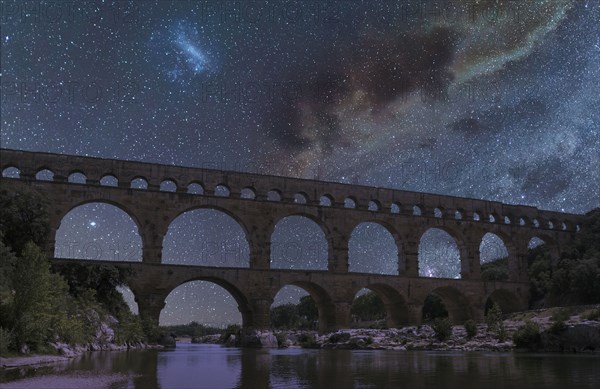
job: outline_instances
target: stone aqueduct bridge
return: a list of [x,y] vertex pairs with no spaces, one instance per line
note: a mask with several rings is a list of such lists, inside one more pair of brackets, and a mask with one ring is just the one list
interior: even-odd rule
[[[192,280],[208,280],[225,288],[237,300],[245,329],[264,329],[270,326],[269,311],[275,295],[285,285],[297,285],[310,293],[317,303],[321,332],[347,327],[350,321],[350,307],[357,292],[363,288],[374,290],[384,301],[390,326],[421,322],[423,302],[428,294],[435,294],[443,300],[453,322],[460,323],[469,318],[482,321],[487,298],[501,305],[505,312],[526,308],[528,297],[526,262],[528,241],[535,236],[544,240],[556,257],[561,246],[573,239],[582,216],[540,210],[534,207],[510,205],[473,199],[319,181],[206,169],[1,149],[1,169],[18,168],[19,178],[2,178],[2,188],[23,184],[43,192],[49,198],[51,231],[48,248],[53,257],[55,235],[63,217],[75,207],[92,202],[109,203],[125,211],[137,223],[143,246],[141,262],[113,262],[118,266],[133,269],[134,276],[129,286],[134,294],[141,314],[157,323],[167,295],[176,287]],[[250,260],[247,268],[214,267],[161,264],[162,241],[171,222],[180,214],[196,208],[212,208],[223,212],[235,219],[243,229],[249,244]],[[322,228],[328,243],[328,271],[270,269],[270,238],[277,222],[290,215],[302,215],[314,221]],[[398,246],[398,276],[348,272],[348,243],[353,229],[362,222],[377,222],[390,232]],[[421,236],[429,227],[447,231],[457,241],[461,262],[461,279],[449,279],[418,277],[418,249]],[[480,278],[479,244],[486,232],[492,232],[503,240],[508,251],[509,281],[483,282]],[[160,191],[160,183],[168,179],[176,184],[176,192]],[[70,183],[68,177],[75,172],[85,174],[85,184]],[[117,186],[104,186],[99,183],[107,174],[118,178]],[[36,174],[46,168],[54,174],[51,181],[36,179]],[[147,189],[132,189],[130,182],[141,177],[147,182]],[[187,193],[187,185],[198,183],[204,188],[201,195]],[[70,259],[52,259],[65,265],[73,262],[90,264],[95,261]],[[227,197],[214,190],[217,186],[227,187]],[[294,201],[295,194],[301,194],[306,203]],[[241,198],[242,191],[252,194],[253,198]],[[354,208],[348,208],[347,198],[352,200]]]

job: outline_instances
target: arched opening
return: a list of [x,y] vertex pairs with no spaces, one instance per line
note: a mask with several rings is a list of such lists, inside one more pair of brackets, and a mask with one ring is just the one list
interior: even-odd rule
[[200,195],[204,194],[204,189],[202,185],[198,183],[194,182],[191,182],[187,187],[187,193],[190,194]]
[[505,216],[504,219],[504,223],[507,224],[511,224],[511,221],[509,217],[507,216]]
[[322,196],[321,196],[319,201],[319,205],[329,207],[333,205],[333,197],[327,194],[326,194]]
[[478,212],[474,212],[473,215],[473,220],[476,221],[480,221],[481,218],[479,213]]
[[299,204],[307,204],[308,200],[308,196],[304,193],[301,192],[299,193],[294,194],[294,198],[293,199],[294,203]]
[[443,213],[441,209],[438,207],[437,206],[434,210],[434,217],[438,218],[442,218],[443,217]]
[[47,169],[42,169],[37,172],[35,178],[36,176],[36,180],[45,181],[53,181],[54,179],[54,174],[51,170]]
[[240,193],[240,198],[245,199],[254,200],[256,197],[256,192],[254,188],[250,187],[246,187],[242,189]]
[[394,238],[388,229],[378,223],[368,222],[363,222],[355,227],[350,237],[348,247],[349,271],[354,272],[398,275],[398,247]]
[[344,201],[344,206],[345,208],[354,209],[356,208],[356,200],[352,197],[347,197]]
[[80,184],[86,184],[87,180],[86,175],[81,172],[72,172],[68,177],[68,181],[69,183]]
[[540,224],[538,220],[537,219],[533,219],[532,223],[533,225],[533,227],[538,228],[539,228]]
[[548,228],[550,229],[554,229],[554,223],[552,221],[548,221]]
[[223,184],[220,184],[216,186],[214,190],[214,195],[220,197],[229,197],[230,195],[230,191],[229,187]]
[[171,291],[165,300],[165,306],[161,312],[159,321],[160,325],[183,325],[195,322],[210,327],[223,328],[231,324],[246,325],[249,318],[244,318],[241,312],[248,312],[247,302],[240,292],[232,286],[219,280],[196,280],[184,283]]
[[546,243],[543,239],[534,236],[534,237],[531,238],[528,243],[528,249],[534,249]]
[[419,276],[423,277],[444,278],[460,278],[461,263],[460,258],[460,252],[455,239],[447,232],[441,229],[435,228],[429,228],[422,236],[420,240],[418,255],[419,269]]
[[113,175],[106,175],[102,177],[100,181],[100,185],[105,186],[117,187],[118,185],[118,179]]
[[389,286],[384,284],[373,284],[358,291],[353,302],[351,309],[351,322],[353,327],[366,328],[397,328],[408,323],[408,308],[404,299],[396,290]]
[[495,223],[497,219],[498,219],[496,215],[492,213],[492,214],[489,215],[488,221],[491,223]]
[[509,254],[506,246],[501,238],[495,234],[491,233],[486,233],[483,237],[479,247],[480,254],[481,274],[482,281],[500,281],[509,279],[508,262],[508,258]]
[[397,203],[392,203],[390,207],[390,213],[395,214],[399,214],[400,212],[400,205]]
[[7,178],[14,178],[19,179],[20,177],[20,170],[16,167],[14,167],[10,166],[12,167],[7,167],[2,170],[2,177]]
[[267,200],[270,201],[276,202],[280,202],[282,198],[281,193],[279,190],[276,190],[274,189],[267,192]]
[[448,317],[448,312],[444,303],[442,299],[438,296],[434,294],[429,294],[425,299],[422,310],[422,320],[425,324],[433,321],[436,319],[442,319]]
[[380,211],[381,209],[381,204],[376,200],[370,200],[368,204],[368,210],[373,212]]
[[330,297],[323,288],[313,283],[301,281],[292,283],[281,288],[275,296],[271,308],[271,323],[274,328],[290,328],[303,326],[313,330],[317,329],[321,332],[332,331],[335,327],[335,309]]
[[488,311],[492,308],[494,304],[497,304],[500,308],[503,314],[511,313],[516,312],[526,307],[522,307],[517,296],[513,293],[504,289],[499,289],[494,291],[487,297],[484,309],[485,315],[487,315]]
[[413,208],[413,215],[416,216],[421,216],[422,214],[422,210],[420,206],[414,205]]
[[128,306],[130,310],[133,314],[139,314],[139,310],[137,302],[135,300],[135,296],[129,287],[125,285],[121,285],[116,287],[116,289],[123,297],[123,299]]
[[[469,302],[463,294],[453,287],[439,287],[432,291],[427,297],[424,302],[423,309],[423,319],[426,321],[432,320],[438,317],[444,317],[444,309],[447,313],[447,316],[452,324],[462,324],[466,321],[472,318]],[[442,304],[440,306],[440,300]]]
[[231,216],[217,209],[202,208],[184,212],[172,221],[164,238],[163,245],[162,262],[172,264],[229,267],[249,267],[249,246],[244,228]]
[[171,192],[176,192],[177,188],[177,186],[175,182],[172,180],[169,179],[162,181],[159,188],[160,191]]
[[326,236],[321,227],[314,221],[304,216],[289,216],[282,219],[276,224],[271,237],[271,268],[280,269],[287,269],[328,270],[328,253],[329,249]]
[[148,189],[148,184],[147,180],[141,177],[137,177],[137,178],[132,179],[130,184],[130,188],[135,189],[139,189],[144,190]]
[[110,204],[98,202],[94,202],[78,206],[69,211],[62,219],[55,238],[55,258],[68,258],[112,261],[142,261],[142,240],[136,223],[130,215],[120,208]]
[[462,210],[456,210],[454,216],[456,220],[460,220],[464,218],[463,217],[464,211]]
[[271,328],[276,329],[291,329],[314,330],[318,330],[318,308],[316,302],[308,292],[299,287],[288,285],[280,290],[275,297],[272,305],[270,311]]
[[525,219],[521,217],[520,219],[519,217],[519,225],[521,226],[525,226],[526,224],[526,223]]

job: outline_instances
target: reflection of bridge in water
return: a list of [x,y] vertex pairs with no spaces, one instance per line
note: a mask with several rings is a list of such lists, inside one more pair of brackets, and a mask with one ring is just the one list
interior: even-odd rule
[[[527,308],[528,297],[527,262],[528,243],[534,237],[543,238],[555,258],[559,255],[561,247],[572,240],[577,230],[582,215],[545,211],[532,207],[456,197],[283,177],[115,160],[29,152],[1,149],[4,188],[23,184],[43,192],[49,201],[51,233],[47,250],[54,256],[56,233],[64,216],[79,205],[95,202],[111,204],[125,211],[137,225],[143,245],[141,262],[110,262],[116,266],[130,268],[135,272],[130,284],[141,315],[157,323],[166,298],[173,289],[189,281],[202,280],[214,282],[228,291],[237,301],[245,328],[264,329],[270,326],[270,307],[276,294],[286,285],[297,285],[310,293],[318,306],[320,330],[327,331],[349,326],[351,303],[359,290],[366,287],[377,293],[385,304],[389,326],[420,322],[425,297],[433,293],[442,299],[453,322],[461,323],[468,319],[482,320],[487,299],[497,302],[505,312]],[[200,208],[215,209],[232,217],[243,228],[249,247],[249,263],[247,268],[174,265],[161,263],[163,239],[172,221],[185,212]],[[297,215],[309,218],[320,226],[327,240],[328,268],[322,271],[270,269],[271,236],[276,224],[285,217]],[[389,231],[398,248],[398,275],[354,273],[348,271],[348,242],[354,228],[364,222],[377,223]],[[421,236],[433,227],[442,230],[454,237],[460,254],[461,279],[419,278],[418,248]],[[505,281],[483,282],[480,276],[480,244],[485,233],[492,233],[501,238],[508,252],[509,279]],[[57,264],[96,263],[90,260],[54,259]],[[69,179],[74,173],[84,177],[82,183],[74,183]],[[114,178],[115,186],[102,185],[108,175]],[[4,177],[8,168],[19,174],[14,178]],[[133,181],[144,184],[139,190],[131,187]],[[173,188],[174,192],[164,191],[166,180]],[[202,193],[187,193],[194,186]]]

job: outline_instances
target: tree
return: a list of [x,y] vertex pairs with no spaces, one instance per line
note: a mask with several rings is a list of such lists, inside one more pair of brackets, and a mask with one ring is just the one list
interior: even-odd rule
[[438,296],[432,294],[427,296],[424,302],[423,309],[423,319],[425,322],[429,322],[435,319],[440,318],[446,318],[449,316],[442,299]]
[[0,232],[2,233],[4,241],[18,256],[24,248],[27,242],[31,241],[40,247],[44,246],[49,233],[49,220],[47,210],[47,202],[43,196],[38,192],[23,186],[16,189],[2,189],[0,192]]
[[362,321],[371,321],[384,319],[386,316],[386,311],[383,302],[375,292],[368,292],[354,299],[351,309],[351,314],[357,317]]
[[300,318],[297,305],[290,303],[286,304],[280,305],[271,309],[271,323],[274,328],[288,329],[295,328],[299,327]]
[[300,297],[300,301],[298,305],[298,314],[305,319],[308,323],[312,323],[318,319],[318,309],[314,300],[310,295]]

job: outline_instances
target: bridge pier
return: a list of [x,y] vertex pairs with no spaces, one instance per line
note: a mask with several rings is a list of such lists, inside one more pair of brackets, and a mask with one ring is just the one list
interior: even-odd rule
[[135,293],[135,300],[138,306],[139,315],[145,325],[149,325],[158,327],[159,323],[160,314],[165,305],[166,296],[162,294],[152,293],[141,294],[141,293]]

